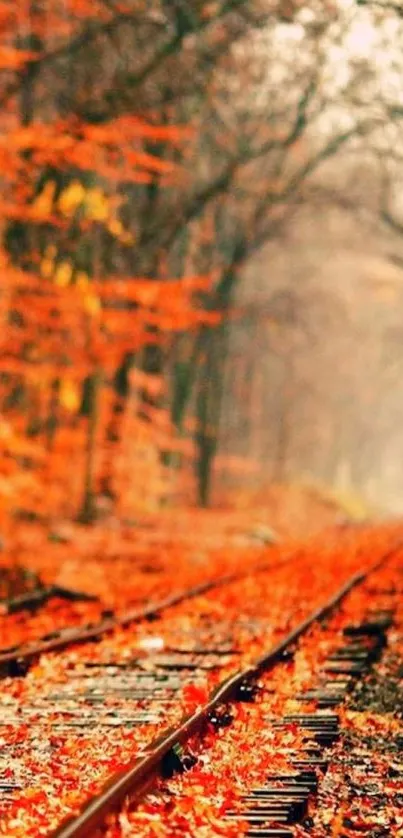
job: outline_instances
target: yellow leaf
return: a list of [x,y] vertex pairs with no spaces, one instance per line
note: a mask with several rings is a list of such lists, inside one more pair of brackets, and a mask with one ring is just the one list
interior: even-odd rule
[[95,294],[87,293],[84,298],[84,308],[87,313],[91,315],[96,315],[100,312],[101,308],[101,304],[99,298]]
[[113,235],[118,238],[121,243],[126,244],[134,244],[134,239],[132,235],[129,231],[125,230],[121,222],[116,218],[112,218],[109,222],[107,226],[108,231]]
[[59,264],[56,269],[54,276],[54,280],[56,284],[60,287],[67,287],[71,280],[73,271],[72,266],[69,262],[65,261]]
[[110,221],[108,225],[108,229],[111,234],[116,236],[118,237],[124,232],[123,227],[121,223],[118,219],[115,218]]
[[45,185],[41,193],[34,199],[32,206],[33,216],[39,218],[46,217],[51,213],[56,186],[55,181],[48,181]]
[[109,218],[110,210],[109,203],[107,198],[100,188],[94,188],[87,191],[86,196],[86,212],[88,217],[96,221],[105,221]]
[[72,412],[76,412],[80,405],[80,395],[76,386],[75,383],[68,379],[63,379],[60,386],[59,397],[60,404],[68,410]]
[[40,270],[41,274],[44,278],[50,278],[52,275],[54,267],[54,263],[52,259],[48,258],[44,258],[41,262],[40,266]]
[[70,216],[74,214],[80,204],[82,204],[85,198],[85,190],[81,183],[77,180],[71,182],[67,188],[63,191],[59,197],[58,204],[59,211],[66,216]]

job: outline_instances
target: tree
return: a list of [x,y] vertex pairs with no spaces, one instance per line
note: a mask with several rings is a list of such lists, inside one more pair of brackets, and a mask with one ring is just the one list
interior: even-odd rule
[[[191,242],[192,266],[202,270],[211,265],[217,278],[211,294],[203,303],[223,313],[219,328],[223,333],[227,328],[226,319],[233,305],[236,289],[245,264],[271,238],[276,237],[299,207],[322,166],[345,151],[358,154],[371,150],[388,124],[400,129],[400,115],[387,92],[386,79],[374,69],[370,55],[359,60],[348,46],[356,21],[354,13],[342,11],[331,16],[323,14],[310,19],[298,32],[275,22],[246,46],[240,44],[220,68],[200,116],[200,125],[207,126],[196,134],[200,142],[197,158],[199,162],[190,193],[178,213],[183,225],[167,218],[160,224],[165,246],[175,260],[182,251],[184,241]],[[211,368],[210,354],[205,348],[212,343],[209,333],[202,330],[189,347],[188,363],[181,358],[179,369],[180,383],[174,392],[173,415],[179,426],[200,377],[198,356],[206,366],[201,391],[211,403],[211,381],[220,379],[221,354],[216,362],[216,374]],[[205,434],[199,436],[199,444],[205,445],[206,453],[199,458],[207,461],[217,433],[217,421],[211,421],[208,443],[203,442]],[[337,49],[344,57],[343,72],[337,73],[332,52]],[[200,395],[197,401],[200,422],[205,426],[206,405]],[[298,58],[295,51],[295,37],[298,43]]]
[[[199,0],[118,4],[111,0],[69,0],[61,13],[55,2],[44,5],[31,0],[22,12],[5,6],[0,90],[4,137],[1,169],[4,185],[3,216],[7,218],[4,240],[14,295],[9,315],[10,340],[16,343],[21,364],[32,364],[30,341],[36,324],[41,336],[41,364],[52,354],[57,360],[47,379],[47,398],[40,397],[26,373],[6,372],[7,398],[29,401],[29,433],[45,437],[48,450],[53,450],[62,427],[86,429],[86,490],[82,509],[84,519],[93,515],[96,493],[119,497],[114,481],[116,454],[128,436],[128,420],[158,426],[158,446],[164,462],[181,462],[172,439],[172,426],[195,441],[200,500],[208,502],[210,473],[215,454],[229,331],[240,277],[250,257],[282,230],[304,200],[307,188],[322,165],[346,149],[359,151],[389,124],[400,124],[401,112],[382,90],[375,107],[372,93],[379,90],[379,75],[369,59],[345,53],[343,73],[335,74],[335,51],[345,51],[357,11],[313,0],[307,4],[261,0]],[[28,317],[20,319],[22,294],[33,303]],[[73,335],[76,344],[68,355],[64,344]],[[170,429],[162,440],[158,421]],[[41,403],[39,423],[34,405]]]
[[[3,408],[18,424],[21,432],[42,441],[48,450],[44,478],[60,484],[61,492],[53,491],[53,500],[68,500],[70,475],[63,471],[62,458],[83,454],[84,488],[80,517],[85,522],[94,517],[101,459],[110,472],[114,458],[102,456],[103,441],[122,443],[118,433],[114,439],[111,429],[111,410],[116,417],[116,401],[111,382],[129,354],[137,356],[147,342],[150,328],[157,327],[167,343],[177,328],[183,331],[204,319],[193,307],[194,291],[208,286],[208,278],[195,277],[161,282],[124,274],[122,255],[135,242],[125,223],[125,185],[142,181],[157,190],[173,172],[173,165],[146,151],[147,142],[178,147],[185,139],[186,131],[174,125],[157,126],[137,115],[115,117],[99,126],[81,118],[56,101],[59,61],[73,55],[78,46],[86,47],[85,30],[101,32],[81,3],[70,2],[66,21],[53,6],[45,13],[41,4],[28,3],[26,18],[18,22],[27,34],[11,46],[13,15],[4,36],[3,60],[7,68],[4,94],[9,113],[4,114],[1,174],[4,190],[3,213],[8,219],[5,226],[4,277],[8,293],[5,308],[5,350],[2,363]],[[154,391],[160,383],[143,375],[141,389]],[[84,73],[92,56],[91,48],[81,68]],[[83,89],[74,88],[79,99]],[[79,22],[83,34],[75,33]]]

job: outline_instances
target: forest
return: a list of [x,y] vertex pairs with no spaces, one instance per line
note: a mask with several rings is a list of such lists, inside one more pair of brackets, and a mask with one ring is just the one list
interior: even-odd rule
[[0,815],[0,837],[23,838],[402,838],[403,653],[403,349],[403,4],[396,0],[0,0]]
[[[287,269],[287,287],[272,268],[270,246],[288,250],[287,236],[307,208],[322,216],[338,208],[353,219],[348,224],[363,224],[362,236],[393,235],[393,249],[398,254],[403,221],[399,219],[399,151],[403,105],[397,82],[402,60],[399,10],[382,4],[267,2],[267,0],[115,2],[115,0],[1,3],[0,102],[2,103],[1,514],[5,517],[67,518],[90,522],[107,513],[134,519],[144,511],[187,500],[192,504],[210,505],[218,470],[225,480],[240,485],[262,455],[251,456],[256,436],[278,405],[280,430],[264,441],[272,465],[265,470],[283,479],[275,463],[283,458],[287,421],[283,411],[294,414],[294,391],[287,396],[275,370],[256,368],[256,355],[281,359],[287,379],[296,377],[309,403],[309,386],[302,383],[304,372],[287,373],[305,340],[314,342],[327,317],[334,321],[337,299],[328,312],[322,298],[327,289],[316,291],[289,275],[296,274],[298,254]],[[230,414],[238,428],[226,443]],[[65,469],[66,458],[74,458],[74,469]]]

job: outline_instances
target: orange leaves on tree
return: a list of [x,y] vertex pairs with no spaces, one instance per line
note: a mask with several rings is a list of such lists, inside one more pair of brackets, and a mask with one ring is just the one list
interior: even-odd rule
[[29,51],[25,51],[6,46],[3,43],[0,47],[0,70],[21,70],[29,62],[37,58],[37,54]]
[[[142,486],[148,481],[155,498],[167,491],[167,470],[161,465],[161,453],[185,452],[188,443],[176,439],[168,408],[168,390],[160,374],[152,376],[141,370],[142,356],[153,345],[168,353],[178,333],[196,331],[200,325],[214,326],[219,320],[217,313],[200,311],[200,297],[212,288],[210,276],[176,278],[152,279],[118,274],[121,265],[130,264],[137,244],[128,202],[128,184],[151,183],[158,189],[180,177],[179,155],[194,132],[185,125],[158,125],[133,113],[97,123],[77,117],[86,95],[79,85],[70,91],[74,107],[60,112],[49,83],[53,58],[68,56],[70,47],[86,50],[79,40],[89,22],[92,36],[95,28],[119,15],[119,22],[138,13],[133,4],[120,0],[111,6],[99,0],[67,0],[62,4],[0,4],[0,69],[13,80],[2,119],[0,142],[0,217],[5,237],[0,254],[2,277],[0,300],[2,359],[0,367],[0,407],[13,435],[11,448],[2,447],[0,474],[6,481],[19,472],[53,487],[46,495],[47,513],[72,513],[84,484],[94,493],[99,492],[103,462],[113,474],[117,497],[122,487],[134,503],[133,473]],[[116,381],[129,355],[136,355],[136,365],[127,376],[127,392],[123,404],[117,403]],[[32,101],[20,102],[19,85],[27,80],[29,65],[33,71]],[[47,456],[36,458],[18,446],[34,444]],[[77,463],[74,475],[67,473],[63,463],[72,455]],[[113,250],[112,269],[104,253]],[[163,154],[153,151],[163,145]]]
[[8,531],[9,513],[28,498],[38,498],[39,482],[32,470],[32,461],[40,461],[43,455],[41,448],[26,439],[12,427],[13,426],[0,415],[0,523],[3,533]]
[[81,401],[79,390],[75,382],[70,379],[62,379],[60,385],[59,396],[60,404],[69,411],[74,413],[78,411]]

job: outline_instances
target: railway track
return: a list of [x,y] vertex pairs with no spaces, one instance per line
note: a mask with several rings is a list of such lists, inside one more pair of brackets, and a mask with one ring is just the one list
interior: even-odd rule
[[[40,655],[64,649],[70,645],[94,641],[115,630],[143,620],[152,620],[169,608],[254,574],[292,563],[297,557],[294,551],[286,557],[259,561],[252,566],[203,581],[186,588],[138,606],[116,613],[103,604],[96,596],[55,584],[45,585],[37,574],[23,567],[4,568],[0,570],[0,677],[24,675],[32,662],[38,659]],[[40,631],[40,620],[38,629],[31,630],[31,624],[46,611],[46,607],[53,602],[56,607],[48,615],[48,623],[51,630],[44,633]],[[9,645],[3,639],[15,635],[15,624],[9,624],[8,619],[19,616],[17,635],[23,637]],[[77,612],[75,606],[79,602],[88,609]],[[60,602],[62,609],[57,607]]]
[[[50,632],[32,641],[19,643],[9,647],[0,648],[0,677],[25,675],[31,662],[36,660],[42,654],[61,650],[73,644],[78,644],[90,641],[97,641],[100,637],[117,629],[140,621],[154,619],[165,610],[221,587],[243,579],[252,572],[256,574],[270,570],[271,564],[267,562],[261,562],[253,568],[246,571],[227,574],[203,582],[141,607],[128,610],[118,615],[108,610],[101,611],[102,618],[96,621],[79,625],[68,625]],[[93,603],[98,601],[97,597],[57,585],[43,586],[38,578],[35,585],[19,594],[0,600],[0,617],[21,612],[35,613],[54,598],[68,603],[83,602]],[[285,559],[272,565],[281,566],[292,560]]]
[[[261,672],[258,664],[255,676],[261,675],[260,700],[237,716],[237,696],[232,694],[215,714],[216,721],[225,714],[228,726],[217,738],[210,725],[204,737],[189,738],[172,780],[163,779],[164,763],[159,766],[152,785],[137,782],[134,775],[126,806],[120,818],[107,819],[112,794],[92,804],[93,820],[75,819],[57,834],[62,836],[96,835],[117,838],[124,835],[148,836],[156,823],[161,838],[183,830],[190,835],[212,834],[256,838],[307,838],[311,833],[353,836],[360,833],[376,838],[400,834],[403,766],[400,759],[403,737],[401,681],[395,716],[384,720],[366,706],[365,713],[355,713],[355,693],[365,692],[369,674],[375,665],[381,691],[385,672],[384,658],[389,634],[402,662],[403,625],[402,594],[402,561],[388,573],[394,587],[386,593],[382,590],[378,568],[378,589],[370,591],[365,578],[356,581],[341,596],[342,607],[323,625],[312,626],[308,636],[301,634],[289,661]],[[394,663],[395,691],[399,685],[396,651],[389,656]],[[231,805],[218,803],[230,797],[228,782],[234,786]],[[192,757],[193,767],[184,774],[188,757]],[[156,754],[149,757],[155,762]]]
[[[201,613],[197,628],[184,631],[174,624],[169,642],[163,650],[154,649],[154,628],[167,612],[166,626],[186,614],[191,600],[216,609],[228,590],[242,591],[245,580],[261,572],[268,574],[281,572],[295,560],[289,557],[280,561],[262,563],[257,567],[211,580],[159,602],[103,623],[22,647],[3,654],[3,663],[7,664],[6,675],[0,695],[0,833],[28,835],[37,833],[38,821],[48,800],[57,806],[58,797],[82,778],[78,769],[73,779],[69,774],[69,760],[65,748],[74,744],[77,751],[86,750],[86,789],[91,787],[91,766],[105,759],[104,746],[107,740],[111,767],[127,761],[130,755],[143,752],[153,733],[165,728],[166,722],[177,723],[180,717],[180,702],[187,690],[193,691],[201,676],[214,678],[229,665],[235,669],[238,652],[234,647],[234,630],[252,637],[263,628],[249,615],[236,614],[236,618],[206,621]],[[35,808],[35,826],[23,819],[24,825],[18,826],[21,813],[31,805]],[[200,649],[191,648],[192,666],[185,648],[190,638],[197,639]],[[50,823],[57,823],[65,813],[64,809],[50,817]],[[134,646],[127,657],[127,641],[135,639]],[[103,768],[104,777],[113,772],[113,767],[108,771]],[[119,649],[114,649],[117,636],[120,642]],[[42,654],[56,649],[57,655]]]
[[[156,785],[161,777],[190,769],[196,760],[191,751],[186,754],[186,744],[195,740],[201,741],[207,730],[231,724],[231,714],[227,707],[240,701],[252,702],[257,692],[259,678],[267,676],[277,665],[281,668],[292,655],[297,643],[316,626],[320,626],[354,590],[363,584],[395,555],[400,545],[384,555],[368,569],[354,574],[342,585],[263,654],[223,679],[219,677],[215,687],[198,708],[146,745],[146,751],[123,770],[110,777],[104,788],[90,799],[77,815],[69,818],[48,834],[55,838],[82,838],[96,834],[111,814],[129,794],[132,808]],[[289,819],[306,813],[308,798],[318,781],[315,771],[326,767],[321,749],[332,745],[338,736],[338,718],[328,710],[342,701],[349,677],[361,674],[382,648],[382,642],[378,642],[390,624],[391,615],[382,614],[363,621],[355,628],[360,643],[349,643],[329,656],[323,672],[325,679],[298,699],[327,709],[325,715],[316,712],[293,713],[277,721],[277,728],[299,727],[315,740],[315,748],[298,754],[292,763],[290,775],[270,777],[270,784],[263,789],[252,788],[246,795],[240,810],[227,812],[227,824],[248,824],[247,835],[271,838],[287,838],[293,834],[285,824]],[[167,698],[171,689],[175,695],[177,681],[184,677],[189,685],[204,667],[221,672],[226,669],[217,662],[233,653],[224,632],[218,643],[216,627],[212,634],[203,637],[203,649],[172,649],[172,655],[154,662],[152,673],[144,674],[131,664],[128,669],[132,689],[144,690],[148,708],[156,693]],[[266,825],[274,819],[274,826]]]
[[38,575],[20,565],[16,565],[11,567],[0,567],[0,602],[9,602],[21,596],[26,596],[35,591],[43,585]]
[[[234,695],[246,699],[253,697],[255,677],[288,656],[290,647],[315,621],[319,621],[347,592],[364,578],[362,573],[351,574],[368,548],[365,539],[353,555],[342,556],[335,570],[329,561],[318,576],[312,563],[311,552],[261,566],[257,585],[255,569],[222,577],[121,617],[119,623],[110,617],[100,625],[81,628],[72,635],[47,639],[44,646],[33,644],[8,653],[25,677],[4,678],[0,695],[0,834],[11,836],[65,835],[63,830],[72,829],[71,835],[90,834],[109,807],[113,809],[133,784],[140,792],[157,778],[162,763],[165,771],[177,763],[177,748],[206,727],[206,718],[219,711],[220,705]],[[350,573],[349,581],[336,589],[336,582]],[[386,562],[385,549],[378,548],[378,558]],[[56,649],[56,654],[40,654]]]

